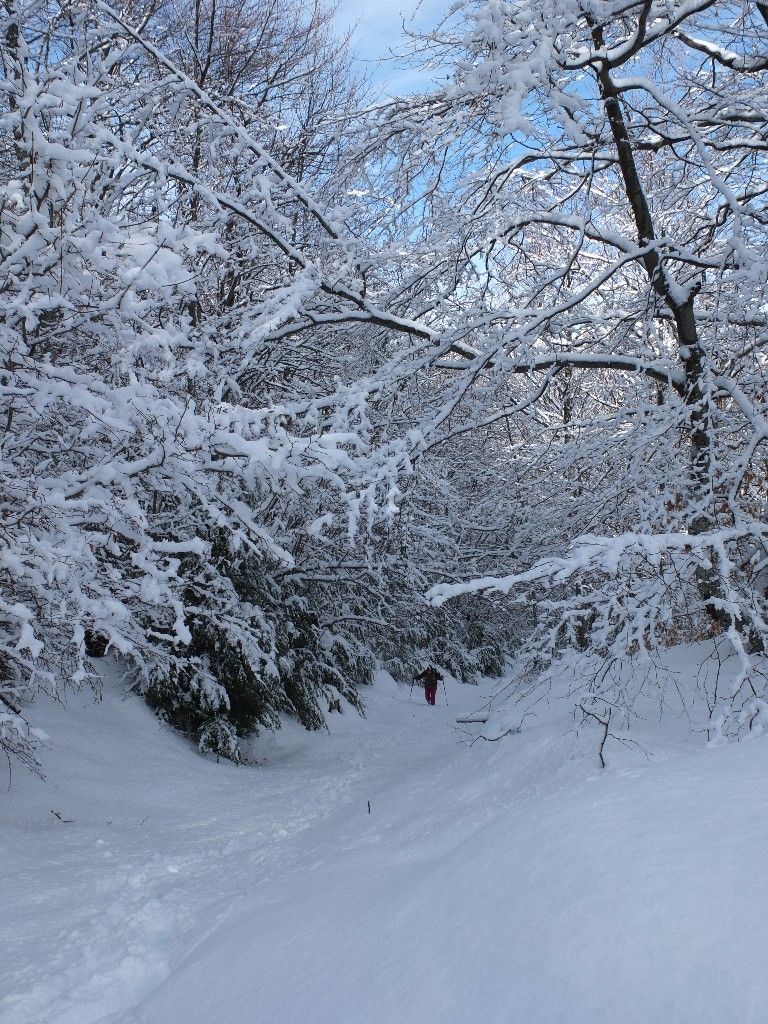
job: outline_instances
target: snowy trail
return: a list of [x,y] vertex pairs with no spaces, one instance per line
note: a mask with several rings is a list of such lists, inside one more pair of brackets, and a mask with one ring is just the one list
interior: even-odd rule
[[[264,767],[235,769],[202,761],[169,732],[160,728],[137,701],[121,702],[112,689],[100,705],[86,708],[81,716],[53,714],[52,733],[70,742],[50,758],[51,783],[33,788],[33,808],[17,809],[19,828],[1,887],[9,919],[20,922],[13,938],[18,955],[3,986],[0,1011],[10,1024],[89,1024],[122,1012],[166,979],[176,963],[225,921],[240,900],[273,884],[274,880],[348,845],[378,834],[383,794],[414,787],[414,780],[432,759],[436,724],[445,747],[444,725],[453,715],[414,703],[407,706],[403,730],[372,728],[350,715],[338,720],[339,734],[331,739],[292,731],[293,754],[280,755],[278,738]],[[37,856],[26,861],[24,847],[29,840],[29,817],[33,818]],[[72,824],[58,823],[49,812],[59,808]],[[66,778],[79,759],[83,778]],[[406,691],[394,691],[389,700],[402,703]],[[98,778],[88,779],[89,765],[98,767]],[[456,745],[449,732],[447,746],[453,753]],[[313,836],[296,843],[302,832]]]
[[[261,742],[262,766],[238,769],[201,760],[134,700],[122,703],[112,687],[101,704],[64,717],[53,707],[49,729],[68,743],[50,750],[51,784],[20,781],[2,806],[8,841],[0,895],[13,934],[1,964],[1,1024],[293,1024],[559,1024],[764,1023],[768,1018],[768,989],[762,973],[768,946],[768,908],[759,882],[768,841],[768,761],[763,740],[708,751],[680,744],[663,759],[624,755],[603,774],[555,716],[497,744],[463,744],[453,726],[456,713],[476,707],[480,694],[471,688],[450,687],[451,708],[408,704],[408,691],[381,682],[370,697],[368,718],[334,717],[330,736],[309,736],[295,729]],[[51,806],[78,820],[65,826],[50,815]]]

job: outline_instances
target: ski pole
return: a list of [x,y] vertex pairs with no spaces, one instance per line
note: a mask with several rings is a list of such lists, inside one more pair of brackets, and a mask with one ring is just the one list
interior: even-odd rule
[[413,687],[415,680],[412,680],[410,687],[409,696],[409,704],[411,701],[411,699]]
[[443,678],[442,683],[444,691],[444,695],[446,700],[446,706],[449,706],[447,695],[447,691],[445,685],[444,679]]

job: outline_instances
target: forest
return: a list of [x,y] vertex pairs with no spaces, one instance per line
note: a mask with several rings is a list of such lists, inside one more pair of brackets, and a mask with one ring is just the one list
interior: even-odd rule
[[35,698],[100,687],[104,655],[115,658],[132,690],[206,754],[238,762],[244,739],[293,718],[312,731],[348,705],[365,714],[367,685],[379,667],[406,684],[430,660],[464,683],[497,677],[504,695],[545,693],[565,678],[570,712],[604,737],[625,735],[640,696],[665,705],[677,684],[665,656],[677,644],[714,639],[713,655],[737,666],[726,681],[710,672],[699,682],[709,740],[761,732],[768,714],[764,653],[768,638],[768,513],[766,485],[768,298],[768,4],[755,0],[460,0],[430,32],[410,34],[406,53],[422,84],[405,96],[383,96],[361,70],[331,3],[316,0],[2,0],[0,94],[0,744],[10,764],[41,772]]

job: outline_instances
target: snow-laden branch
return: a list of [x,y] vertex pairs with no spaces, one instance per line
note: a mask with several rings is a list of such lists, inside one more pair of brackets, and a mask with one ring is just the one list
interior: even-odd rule
[[684,532],[644,534],[630,532],[609,537],[584,535],[575,541],[566,556],[542,559],[524,572],[498,577],[486,577],[456,584],[439,584],[429,590],[428,599],[437,604],[464,594],[508,594],[515,589],[534,584],[550,584],[554,586],[569,582],[576,576],[594,573],[615,576],[621,563],[628,558],[639,557],[656,564],[666,554],[686,554],[705,561],[712,551],[721,549],[730,544],[747,540],[764,544],[768,538],[768,525],[750,523],[744,526],[713,531],[708,534],[692,535]]

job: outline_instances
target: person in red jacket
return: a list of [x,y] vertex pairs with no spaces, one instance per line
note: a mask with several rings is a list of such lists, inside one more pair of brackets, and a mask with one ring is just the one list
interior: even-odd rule
[[436,694],[438,683],[443,680],[443,675],[431,663],[424,670],[415,677],[415,681],[419,682],[423,685],[425,693],[425,698],[428,704],[435,705],[436,701]]

